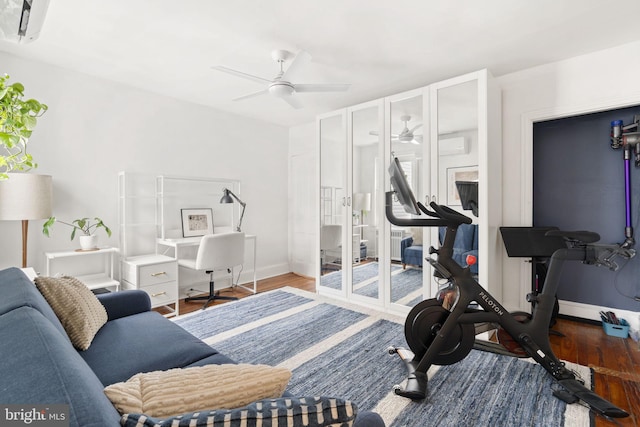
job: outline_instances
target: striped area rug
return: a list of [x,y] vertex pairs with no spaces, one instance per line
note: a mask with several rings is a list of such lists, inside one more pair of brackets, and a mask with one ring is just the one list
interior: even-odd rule
[[[404,268],[397,264],[393,264],[389,266],[391,273],[391,301],[403,305],[412,306],[421,301],[423,282],[423,273],[421,268],[408,267]],[[378,282],[379,266],[377,262],[369,262],[361,265],[354,266],[352,272],[352,280],[354,284],[354,293],[374,298],[378,298]],[[322,285],[333,289],[339,289],[343,286],[342,281],[342,271],[340,270],[326,274],[321,277],[321,281]]]
[[[389,427],[454,426],[590,426],[589,411],[580,405],[568,405],[552,396],[553,380],[541,366],[524,359],[518,359],[473,350],[465,359],[451,366],[433,366],[429,372],[429,396],[424,402],[415,402],[395,395],[392,390],[393,384],[400,384],[406,379],[406,371],[400,359],[387,353],[387,346],[404,344],[403,319],[382,313],[349,306],[297,289],[285,288],[260,294],[178,317],[175,322],[216,349],[240,363],[261,363],[286,367],[294,372],[287,391],[295,395],[321,395],[341,397],[354,401],[361,410],[373,410],[380,413]],[[589,385],[591,378],[590,370],[583,366],[568,363]]]

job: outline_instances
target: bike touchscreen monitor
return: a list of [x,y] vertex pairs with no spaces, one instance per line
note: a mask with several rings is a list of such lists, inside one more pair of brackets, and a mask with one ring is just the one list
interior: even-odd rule
[[395,192],[397,198],[407,213],[415,215],[420,215],[420,212],[416,200],[409,184],[406,179],[406,176],[402,168],[398,159],[394,158],[391,163],[389,170],[391,184]]

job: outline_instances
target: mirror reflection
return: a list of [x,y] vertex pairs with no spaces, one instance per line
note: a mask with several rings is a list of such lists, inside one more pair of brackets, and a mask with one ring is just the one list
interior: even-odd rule
[[[422,95],[390,103],[390,114],[391,120],[390,127],[391,149],[392,155],[398,158],[416,197],[421,201],[428,192],[423,187],[423,177],[424,147],[423,104]],[[413,228],[391,226],[390,237],[390,258],[389,262],[391,302],[412,307],[422,300],[423,289],[423,262],[425,255],[423,248],[423,230],[417,227]],[[396,217],[410,217],[398,202],[394,202],[393,209]]]
[[[477,190],[478,178],[478,100],[477,81],[473,81],[439,89],[437,95],[438,114],[437,125],[438,135],[437,192],[441,195],[439,203],[444,204],[472,218],[475,223],[470,225],[464,224],[459,228],[454,245],[454,259],[461,265],[467,265],[467,255],[473,255],[477,261],[471,265],[471,273],[478,275],[478,237],[477,198],[471,197],[460,196],[472,196],[474,185]],[[440,230],[438,237],[440,244],[445,230]]]
[[353,192],[351,196],[352,240],[352,262],[353,268],[351,273],[352,293],[376,299],[380,297],[379,281],[378,247],[377,241],[379,222],[382,220],[374,208],[377,204],[378,186],[378,178],[379,150],[381,138],[377,131],[378,127],[379,107],[374,106],[354,111],[351,116],[352,124],[352,186]]
[[320,285],[337,290],[341,290],[343,286],[342,268],[343,262],[343,237],[346,197],[344,185],[345,181],[345,165],[346,159],[344,125],[342,115],[322,119],[319,126],[320,136],[320,219],[321,226],[320,233]]

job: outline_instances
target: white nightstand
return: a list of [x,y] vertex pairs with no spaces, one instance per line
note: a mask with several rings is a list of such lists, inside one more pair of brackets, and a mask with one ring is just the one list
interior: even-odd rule
[[124,289],[138,289],[143,290],[148,293],[151,299],[152,307],[161,307],[170,304],[175,304],[175,309],[170,309],[171,313],[167,315],[178,315],[178,298],[177,263],[176,259],[168,256],[152,254],[132,257],[123,260],[122,284]]
[[[73,251],[45,252],[46,264],[46,276],[53,276],[57,274],[63,274],[75,277],[86,285],[91,290],[102,288],[114,288],[119,291],[120,282],[114,279],[114,255],[118,253],[118,249],[111,247],[105,247],[97,250],[85,251]],[[92,271],[88,272],[85,267],[97,261],[102,265],[102,269],[97,272]],[[102,258],[101,263],[99,258]]]

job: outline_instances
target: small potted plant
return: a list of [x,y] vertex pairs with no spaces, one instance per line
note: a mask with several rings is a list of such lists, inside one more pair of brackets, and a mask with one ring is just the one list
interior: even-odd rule
[[112,233],[110,229],[100,218],[96,217],[92,220],[86,218],[76,219],[70,223],[57,220],[56,217],[51,217],[43,224],[43,234],[49,237],[51,228],[55,222],[58,222],[66,225],[72,227],[71,240],[75,238],[77,230],[82,233],[79,238],[81,250],[93,250],[97,249],[97,236],[93,233],[99,228],[103,228],[109,237],[110,237]]

